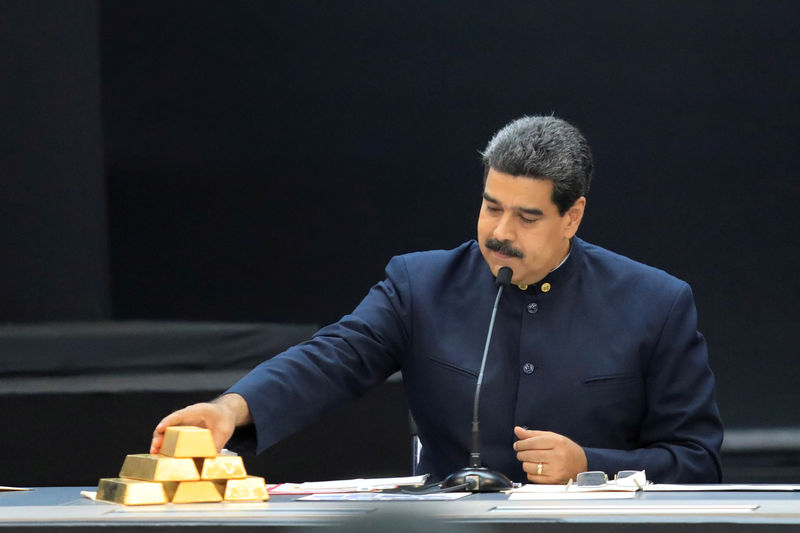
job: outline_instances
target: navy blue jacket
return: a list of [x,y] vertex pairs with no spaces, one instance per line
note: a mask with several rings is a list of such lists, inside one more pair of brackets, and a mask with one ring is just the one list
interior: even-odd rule
[[[513,449],[515,425],[563,434],[585,448],[589,469],[613,473],[625,469],[645,469],[653,482],[719,482],[722,428],[714,396],[714,382],[703,337],[697,332],[695,308],[690,286],[668,274],[574,238],[568,260],[539,283],[524,290],[512,285],[504,294],[499,307],[480,399],[483,464],[518,481],[527,480]],[[424,448],[419,470],[439,479],[468,464],[474,392],[497,286],[475,240],[453,250],[421,252],[392,258],[386,269],[386,279],[374,286],[355,310],[336,323],[321,329],[313,338],[261,364],[229,390],[245,397],[255,422],[258,453],[328,410],[364,393],[401,369],[409,403]],[[545,282],[551,290],[540,290]]]

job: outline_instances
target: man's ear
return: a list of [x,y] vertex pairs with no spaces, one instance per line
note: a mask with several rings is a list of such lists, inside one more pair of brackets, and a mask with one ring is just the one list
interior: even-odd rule
[[586,198],[582,196],[575,201],[575,202],[568,210],[565,214],[564,219],[564,233],[566,238],[571,238],[576,234],[584,214],[586,205]]

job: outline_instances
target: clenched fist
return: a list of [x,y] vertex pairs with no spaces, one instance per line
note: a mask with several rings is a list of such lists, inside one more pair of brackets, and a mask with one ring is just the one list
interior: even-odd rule
[[556,433],[545,431],[529,430],[518,426],[513,429],[519,440],[514,443],[515,450],[529,481],[542,484],[563,484],[576,477],[578,473],[587,471],[587,460],[583,448],[569,438]]

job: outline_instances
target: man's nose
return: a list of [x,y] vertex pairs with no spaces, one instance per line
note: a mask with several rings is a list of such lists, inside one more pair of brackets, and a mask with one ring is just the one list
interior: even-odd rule
[[513,241],[515,236],[512,222],[509,215],[503,215],[494,230],[493,235],[497,240],[504,241]]

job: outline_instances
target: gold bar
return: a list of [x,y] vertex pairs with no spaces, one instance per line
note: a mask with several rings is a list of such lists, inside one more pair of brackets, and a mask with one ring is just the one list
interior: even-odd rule
[[214,483],[221,494],[226,501],[263,501],[269,499],[269,495],[266,489],[264,477],[256,476],[249,476],[244,479],[215,480]]
[[222,496],[212,481],[182,481],[180,482],[164,482],[164,489],[169,499],[172,503],[190,503],[213,502],[218,502],[222,501]]
[[160,455],[142,454],[128,454],[125,459],[118,477],[150,481],[174,481],[199,480],[199,474],[193,460],[189,458],[177,458]]
[[99,481],[96,499],[129,505],[165,504],[168,501],[162,484],[158,483],[138,480],[115,478],[102,478]]
[[211,458],[199,458],[195,459],[196,465],[202,479],[206,480],[227,479],[237,479],[246,478],[247,476],[241,457],[232,455],[218,455],[217,457]]
[[217,454],[211,433],[208,429],[191,426],[172,426],[165,429],[164,439],[160,451],[161,454],[173,457],[215,457]]

